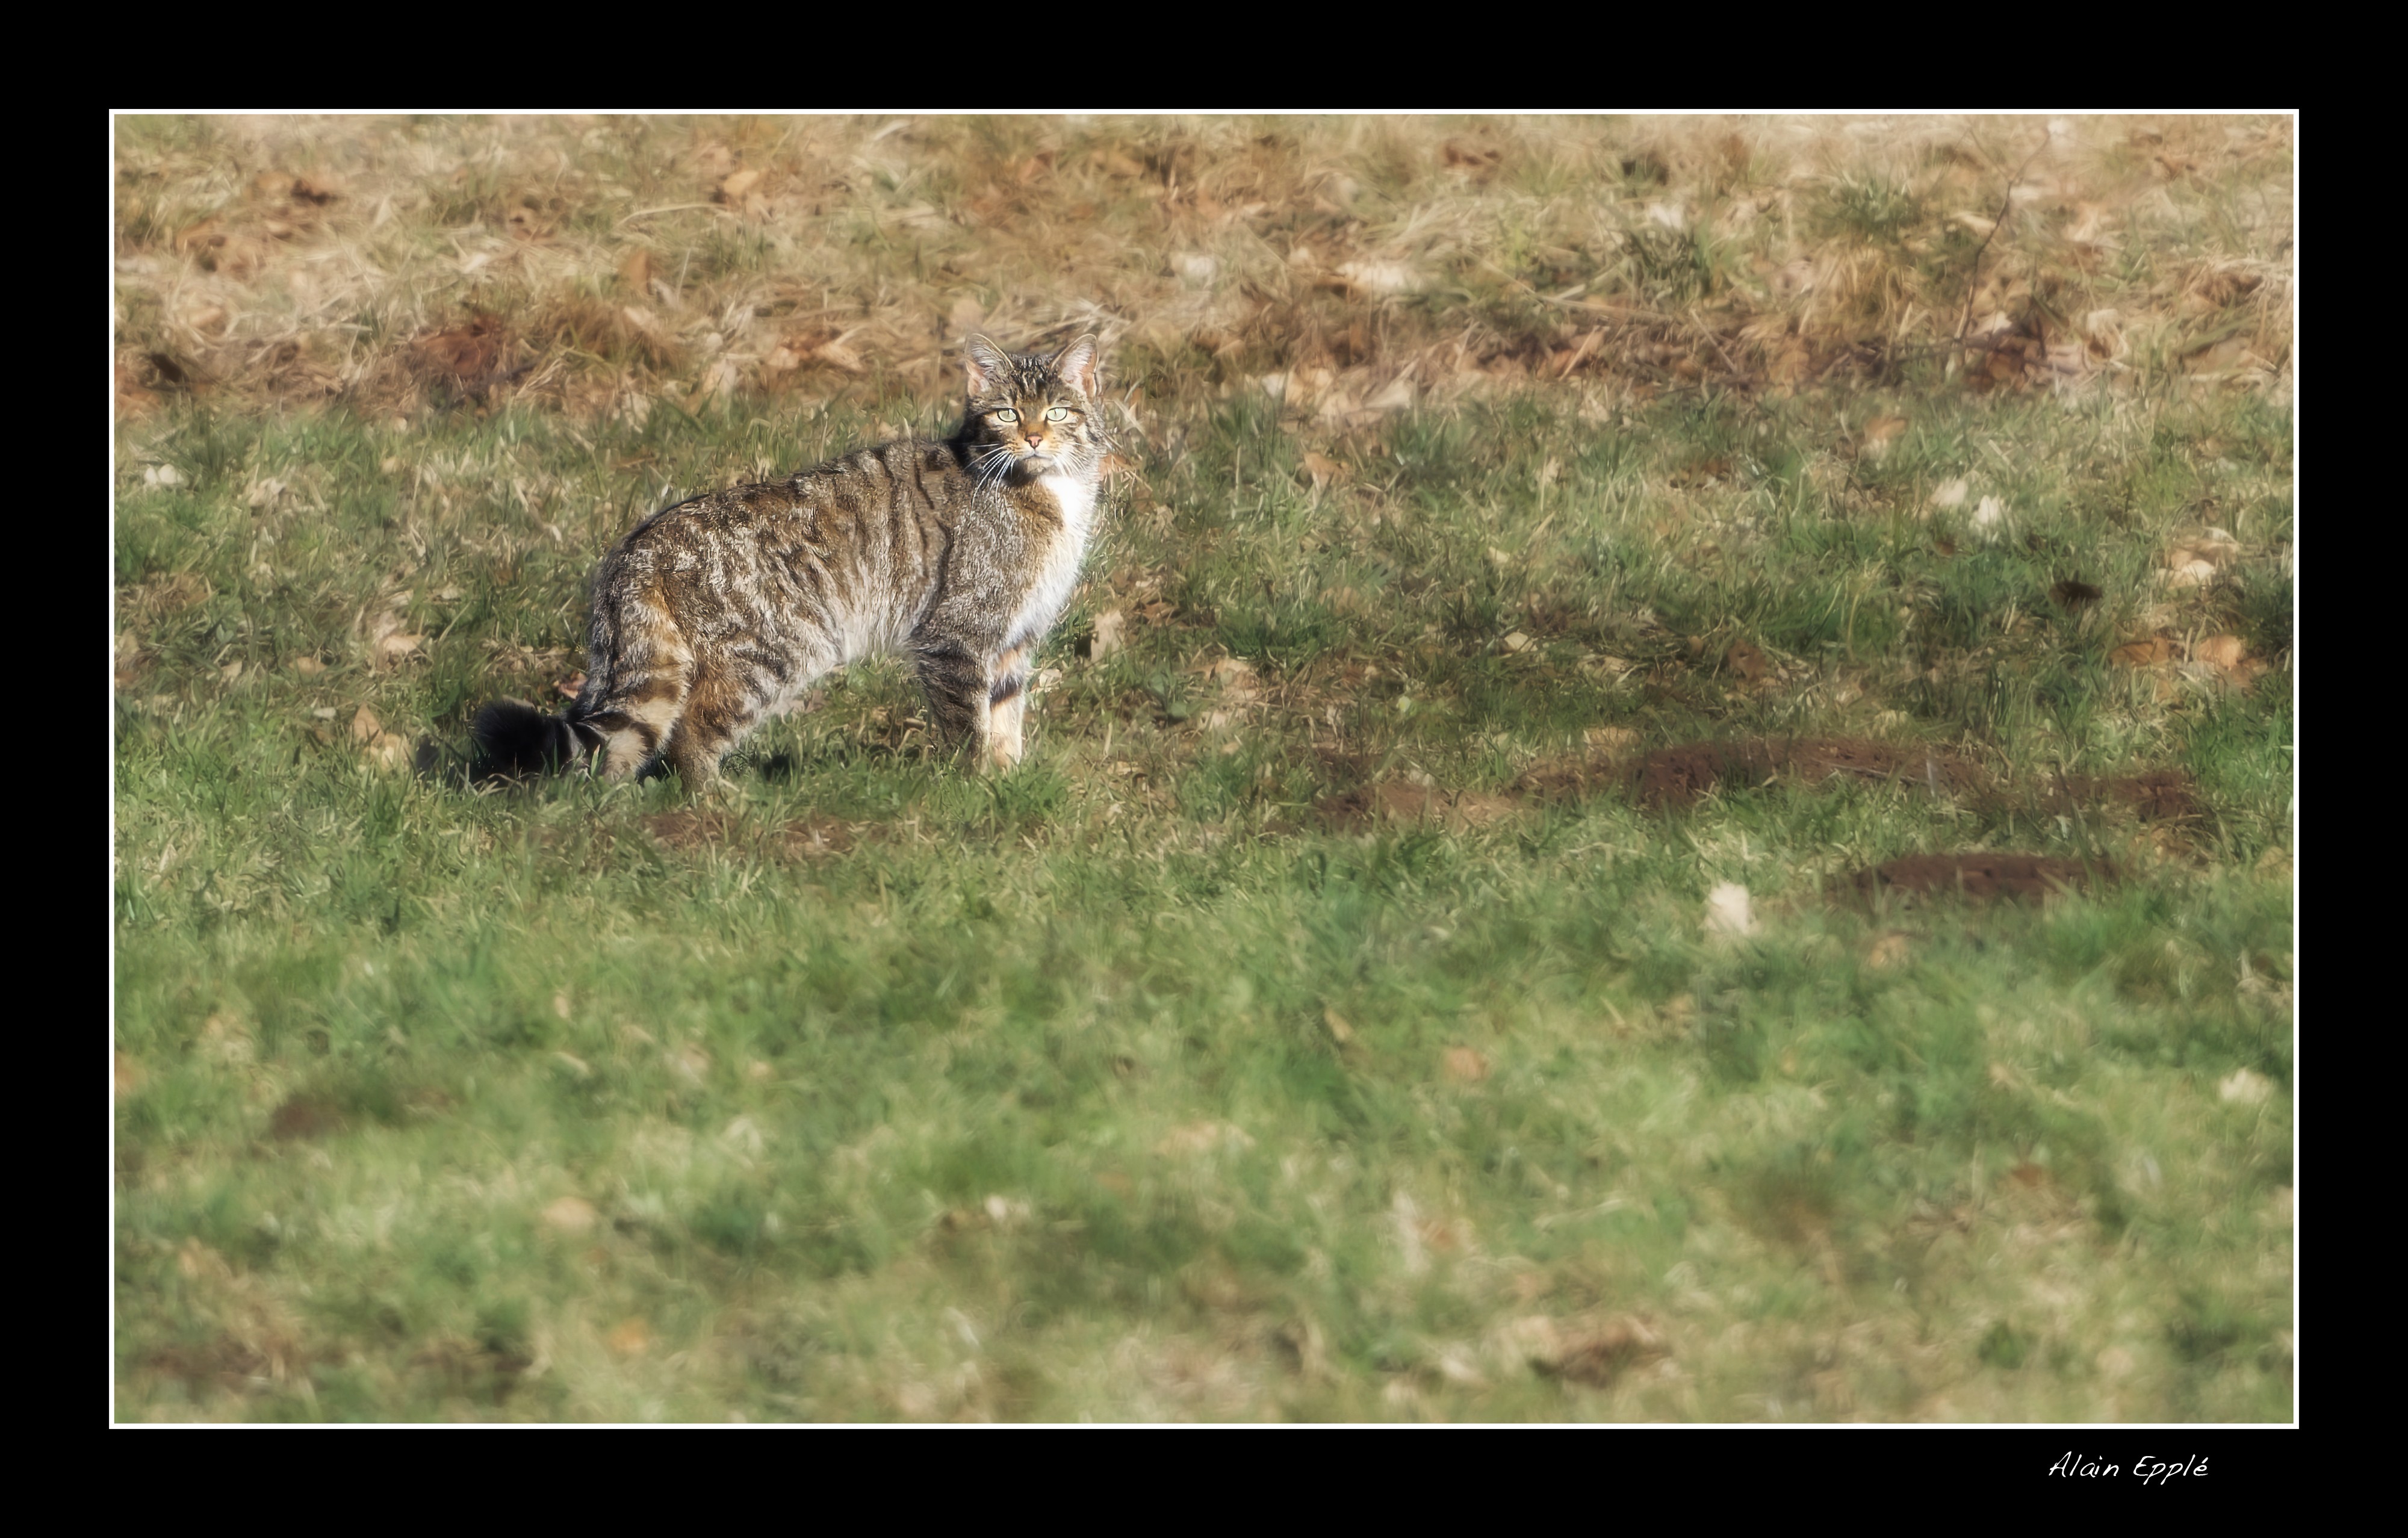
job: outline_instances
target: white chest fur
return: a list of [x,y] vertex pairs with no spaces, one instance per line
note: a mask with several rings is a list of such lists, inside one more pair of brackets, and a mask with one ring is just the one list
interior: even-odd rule
[[1054,471],[1040,477],[1036,484],[1052,496],[1061,515],[1062,527],[1054,533],[1039,564],[1036,583],[1010,629],[1014,642],[1050,625],[1065,606],[1076,583],[1092,530],[1096,499],[1096,483]]

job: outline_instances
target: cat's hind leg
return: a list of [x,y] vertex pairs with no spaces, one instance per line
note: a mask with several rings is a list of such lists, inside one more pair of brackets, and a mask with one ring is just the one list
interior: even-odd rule
[[719,767],[723,759],[759,724],[767,702],[756,692],[716,668],[699,669],[665,746],[666,758],[691,790],[719,794],[725,786]]
[[603,778],[616,783],[631,779],[661,755],[684,711],[695,672],[695,650],[656,593],[640,589],[620,596],[597,594],[589,676],[599,683],[570,711],[588,739],[600,738]]
[[632,779],[646,765],[655,760],[672,741],[688,705],[687,668],[621,677],[590,709],[578,712],[579,724],[602,737],[601,773],[606,780],[617,783]]

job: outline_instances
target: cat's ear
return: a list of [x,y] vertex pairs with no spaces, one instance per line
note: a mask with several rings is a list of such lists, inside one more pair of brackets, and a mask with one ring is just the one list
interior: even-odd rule
[[1069,382],[1082,394],[1092,397],[1096,394],[1099,382],[1096,338],[1092,336],[1083,336],[1072,341],[1054,356],[1050,366],[1054,373]]
[[1010,367],[1008,354],[984,335],[973,334],[968,338],[964,360],[968,393],[974,395],[985,390],[996,379],[1010,372]]

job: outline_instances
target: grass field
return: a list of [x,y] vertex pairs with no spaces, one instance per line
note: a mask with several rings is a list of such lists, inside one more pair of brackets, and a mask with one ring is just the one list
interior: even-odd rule
[[[2287,122],[237,122],[120,120],[115,804],[116,1411],[121,1419],[2289,1420],[2292,1416],[2290,151]],[[1125,437],[1108,528],[1050,654],[1022,769],[978,781],[930,756],[905,674],[856,668],[752,743],[725,803],[574,779],[480,795],[411,768],[497,694],[553,700],[580,667],[585,580],[602,551],[654,506],[950,418],[948,340],[976,323],[1011,341],[1101,327]]]

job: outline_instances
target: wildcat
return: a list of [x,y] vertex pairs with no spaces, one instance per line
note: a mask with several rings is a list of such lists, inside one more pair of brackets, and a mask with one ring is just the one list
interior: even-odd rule
[[621,781],[648,767],[673,767],[689,787],[716,786],[721,757],[824,673],[864,655],[898,650],[913,661],[940,741],[971,750],[973,766],[1007,769],[1021,760],[1029,663],[1072,592],[1096,518],[1098,476],[1109,446],[1100,419],[1097,341],[1082,336],[1052,355],[1011,354],[979,335],[966,347],[967,407],[960,429],[942,442],[907,438],[851,453],[782,481],[708,494],[648,516],[604,559],[595,579],[586,681],[575,702],[555,717],[517,699],[493,702],[477,714],[472,773],[480,779],[559,767],[601,755],[604,776]]

